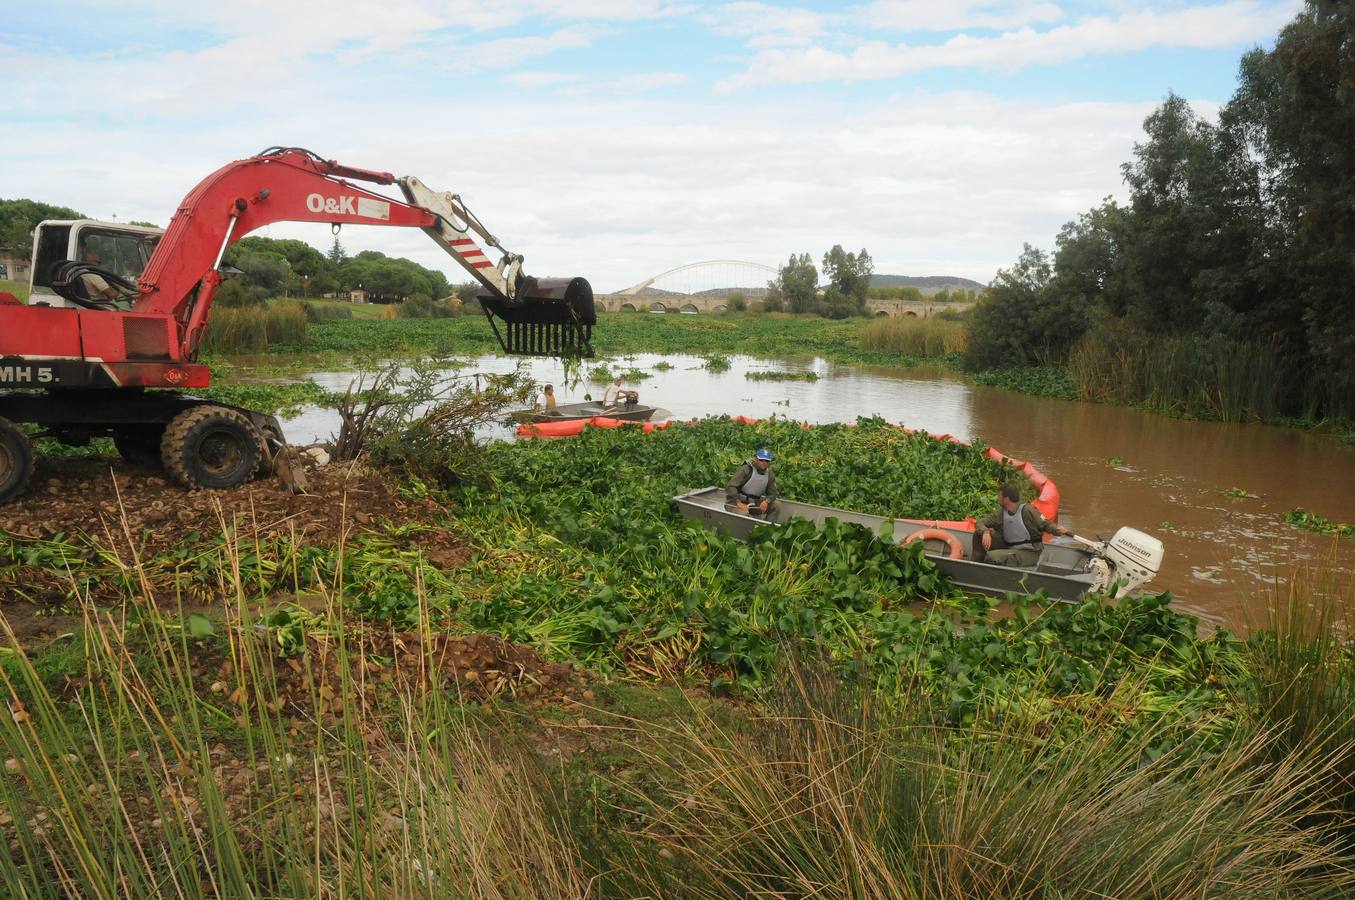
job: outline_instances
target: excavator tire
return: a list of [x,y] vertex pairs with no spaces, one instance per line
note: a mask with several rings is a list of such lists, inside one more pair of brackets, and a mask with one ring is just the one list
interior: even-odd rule
[[167,474],[188,488],[226,489],[241,485],[254,475],[263,456],[261,437],[248,417],[238,411],[212,405],[202,405],[180,412],[167,426],[161,444],[161,458]]
[[27,435],[16,425],[7,419],[0,417],[0,503],[4,503],[17,496],[25,489],[32,475],[34,457],[31,443]]

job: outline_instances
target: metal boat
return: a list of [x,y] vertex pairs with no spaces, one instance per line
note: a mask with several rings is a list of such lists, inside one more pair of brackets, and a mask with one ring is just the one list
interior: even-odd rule
[[[951,558],[947,541],[927,538],[923,549],[929,559],[961,589],[1001,597],[1011,592],[1027,594],[1043,590],[1050,599],[1074,603],[1093,590],[1120,596],[1147,583],[1157,573],[1162,553],[1160,541],[1133,529],[1123,528],[1109,541],[1088,541],[1078,538],[1057,538],[1043,544],[1037,565],[1027,568],[995,565],[970,559],[973,536],[973,522],[946,522],[891,518],[780,499],[773,519],[726,510],[724,488],[705,487],[672,498],[682,516],[713,530],[724,531],[737,540],[745,540],[755,528],[781,524],[793,518],[807,519],[821,525],[832,517],[842,522],[860,524],[881,535],[886,524],[892,522],[894,539],[900,540],[921,529],[934,529],[958,540],[964,557]],[[1126,546],[1143,552],[1126,551]]]
[[597,417],[640,422],[648,421],[656,411],[655,407],[636,404],[605,405],[598,402],[584,402],[560,405],[554,410],[549,412],[532,411],[530,420],[535,423],[560,422],[588,419]]

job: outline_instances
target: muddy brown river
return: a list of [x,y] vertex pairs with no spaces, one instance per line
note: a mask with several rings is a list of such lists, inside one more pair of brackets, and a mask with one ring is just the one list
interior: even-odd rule
[[[1059,485],[1063,499],[1061,521],[1081,534],[1109,536],[1119,525],[1130,525],[1160,537],[1168,551],[1155,587],[1173,591],[1179,608],[1239,630],[1264,618],[1268,593],[1299,568],[1335,568],[1348,580],[1355,571],[1355,543],[1300,531],[1284,522],[1285,511],[1300,506],[1338,522],[1355,520],[1355,449],[1330,436],[1260,425],[1235,425],[1179,420],[1123,408],[1040,398],[968,384],[946,370],[878,370],[834,365],[821,360],[782,363],[735,356],[729,372],[710,373],[697,357],[642,355],[611,362],[614,368],[633,366],[653,375],[637,383],[643,402],[666,408],[676,419],[721,414],[757,416],[780,415],[811,422],[850,421],[875,414],[912,427],[986,442],[1013,456],[1031,460]],[[284,423],[291,441],[304,442],[328,437],[338,426],[331,412],[314,408]],[[768,369],[816,372],[817,382],[748,381],[744,373]],[[517,360],[487,355],[462,372],[511,372]],[[534,359],[525,364],[539,381],[563,381],[559,362]],[[317,371],[310,376],[326,387],[343,390],[353,374]],[[558,388],[561,402],[581,401],[587,391],[599,396],[603,385]],[[661,360],[674,368],[657,372]]]

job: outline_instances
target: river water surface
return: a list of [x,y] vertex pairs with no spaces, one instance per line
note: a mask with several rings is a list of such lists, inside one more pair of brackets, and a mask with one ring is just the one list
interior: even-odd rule
[[[634,367],[654,374],[637,384],[643,402],[663,408],[679,419],[721,414],[767,417],[773,414],[815,423],[853,421],[859,416],[877,416],[915,428],[983,441],[1012,456],[1031,460],[1059,485],[1062,496],[1061,522],[1086,536],[1109,536],[1119,525],[1130,525],[1160,537],[1168,553],[1154,588],[1173,590],[1179,608],[1237,629],[1264,619],[1267,592],[1299,568],[1336,566],[1346,577],[1355,571],[1355,543],[1296,530],[1282,519],[1286,510],[1300,506],[1339,522],[1355,519],[1355,449],[1329,436],[1259,425],[1237,425],[1179,420],[1119,407],[1040,398],[969,384],[947,370],[872,369],[835,365],[822,360],[782,363],[735,356],[728,372],[707,371],[698,357],[643,354],[609,362],[613,369]],[[564,389],[560,362],[484,356],[459,372],[508,372],[521,363],[540,382],[555,382],[562,404],[599,396],[603,386],[584,383],[571,390]],[[299,444],[330,437],[338,428],[335,414],[314,407],[283,423],[289,440]],[[816,372],[817,382],[748,381],[744,373],[767,369]],[[342,391],[353,380],[353,372],[320,372],[309,376],[326,388]],[[674,366],[670,371],[654,371],[661,360]]]

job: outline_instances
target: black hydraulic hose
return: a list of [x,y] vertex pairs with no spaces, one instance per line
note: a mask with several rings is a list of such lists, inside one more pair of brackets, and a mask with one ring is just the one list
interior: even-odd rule
[[83,275],[96,275],[121,292],[133,295],[139,293],[139,285],[112,271],[90,263],[79,261],[60,261],[53,266],[51,272],[51,286],[58,295],[83,308],[110,310],[117,309],[114,301],[101,298],[91,298],[85,295],[80,282]]

